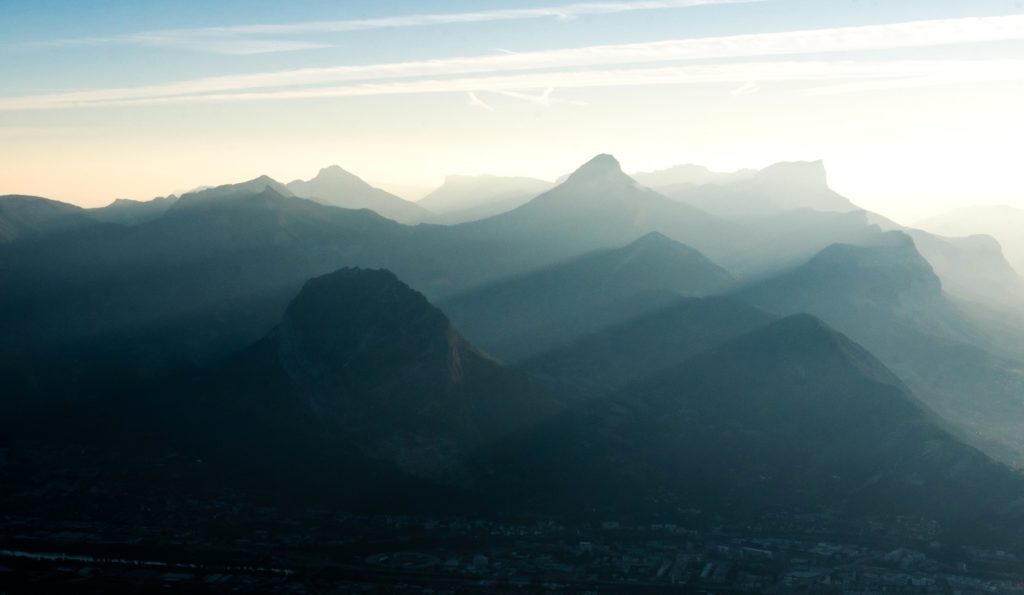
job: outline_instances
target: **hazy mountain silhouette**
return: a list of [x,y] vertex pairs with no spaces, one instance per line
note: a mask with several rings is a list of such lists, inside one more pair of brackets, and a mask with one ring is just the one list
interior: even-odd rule
[[[304,280],[346,265],[380,266],[396,259],[413,268],[413,257],[394,256],[404,250],[403,226],[370,212],[334,208],[279,193],[263,179],[185,195],[160,218],[129,227],[87,228],[73,235],[63,235],[36,246],[8,245],[0,254],[2,274],[11,289],[0,294],[0,316],[6,329],[0,347],[6,367],[40,392],[63,376],[60,370],[68,365],[78,374],[98,374],[107,367],[114,377],[217,357],[257,339],[272,326]],[[60,390],[76,392],[83,383],[76,381]]]
[[[566,394],[587,398],[609,394],[630,384],[647,378],[702,352],[768,323],[776,318],[772,315],[731,298],[681,298],[675,293],[662,296],[668,303],[635,317],[578,338],[562,346],[533,357],[522,363],[522,367],[532,375],[553,384]],[[631,301],[655,301],[648,296],[633,296]]]
[[[738,179],[728,177],[712,182],[683,184],[675,186],[648,184],[669,197],[683,201],[749,229],[752,240],[737,253],[722,261],[735,273],[741,275],[762,275],[776,271],[780,266],[797,264],[811,254],[832,243],[863,243],[877,231],[904,230],[915,238],[920,252],[930,263],[950,294],[962,299],[1000,308],[1024,304],[1021,279],[1011,271],[997,247],[981,239],[958,239],[937,237],[918,230],[907,229],[875,213],[864,211],[829,188],[823,162],[781,162]],[[699,166],[680,166],[680,173],[699,176],[702,170]],[[942,227],[941,219],[932,227]]]
[[95,223],[74,234],[57,234],[38,245],[5,244],[0,251],[0,277],[9,291],[0,292],[0,322],[7,331],[0,338],[0,368],[11,376],[15,393],[72,395],[99,389],[105,382],[217,358],[256,339],[272,326],[304,280],[344,266],[388,267],[432,297],[454,294],[485,282],[553,262],[559,251],[523,262],[521,253],[530,251],[532,236],[474,237],[459,226],[403,226],[367,210],[340,209],[293,196],[271,178],[261,178],[185,194],[157,219],[129,227]]
[[214,187],[204,188],[182,194],[179,200],[168,210],[177,211],[185,209],[204,208],[214,205],[221,206],[227,205],[237,201],[244,201],[254,196],[261,195],[268,189],[272,190],[275,194],[285,197],[295,196],[285,185],[265,175],[239,183],[221,185]]
[[639,183],[655,189],[687,186],[714,185],[723,185],[747,179],[757,174],[757,170],[749,169],[742,169],[731,172],[721,172],[713,171],[702,165],[690,164],[681,164],[669,168],[647,172],[638,172],[630,175]]
[[699,210],[673,201],[639,185],[622,171],[618,162],[610,155],[598,155],[570,175],[564,182],[514,210],[490,218],[461,225],[454,228],[461,237],[468,239],[488,239],[509,245],[521,246],[513,257],[518,258],[521,272],[542,264],[578,255],[596,249],[623,245],[646,233],[654,231],[693,247],[717,261],[715,256],[732,250],[731,240],[743,236],[742,231]]
[[1024,274],[1024,234],[1020,233],[1024,226],[1024,209],[1003,205],[981,205],[960,208],[919,221],[915,225],[925,230],[945,236],[957,237],[984,234],[994,237],[1001,245],[1007,258],[1019,273]]
[[994,454],[1011,461],[1023,460],[1024,444],[1015,430],[1024,422],[1024,403],[1018,398],[1024,389],[1024,378],[1020,376],[1021,363],[992,353],[999,346],[992,336],[948,299],[937,276],[917,251],[912,238],[901,232],[888,232],[869,245],[834,245],[800,267],[742,290],[738,295],[751,303],[780,314],[806,312],[819,316],[872,351],[907,383],[915,393],[957,428],[963,436]]
[[127,199],[117,199],[108,205],[103,207],[88,209],[89,215],[99,221],[129,225],[147,222],[160,217],[179,199],[176,195],[171,195],[164,197],[158,197],[148,201],[139,201]]
[[1004,257],[1000,244],[992,236],[980,235],[954,238],[938,236],[918,230],[907,230],[908,235],[912,237],[919,252],[927,259],[943,282],[943,288],[951,294],[961,299],[1000,307],[1004,309],[1024,312],[1024,280]]
[[478,220],[506,212],[520,206],[553,186],[551,182],[525,177],[507,177],[488,175],[471,176],[449,175],[441,186],[415,203],[434,213],[428,220],[433,223],[452,224]]
[[288,183],[287,187],[294,195],[313,200],[322,204],[350,209],[369,209],[387,218],[403,223],[415,223],[423,220],[429,215],[428,211],[418,204],[403,199],[378,188],[371,186],[358,177],[335,165],[320,169],[318,175],[308,181],[296,180]]
[[659,192],[713,214],[727,216],[744,216],[773,214],[779,211],[798,209],[809,209],[828,212],[848,212],[858,209],[851,202],[828,187],[823,161],[809,162],[781,162],[762,169],[751,175],[734,179],[728,183],[695,185],[691,184],[656,187]]
[[586,333],[641,313],[679,295],[706,295],[723,290],[733,282],[732,277],[697,251],[653,231],[622,248],[600,251],[532,272],[499,281],[444,301],[441,305],[472,341],[499,357],[516,360],[539,353]]
[[40,197],[19,195],[0,196],[0,244],[26,239],[37,238],[53,233],[87,226],[96,223],[86,210],[73,205]]

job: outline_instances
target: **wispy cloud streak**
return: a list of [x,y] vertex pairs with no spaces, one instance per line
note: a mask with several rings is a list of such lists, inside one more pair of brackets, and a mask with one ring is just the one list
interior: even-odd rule
[[[445,85],[459,91],[494,89],[486,80],[516,78],[518,86],[502,89],[525,90],[567,86],[560,81],[574,77],[604,77],[607,86],[641,65],[660,62],[747,58],[751,57],[823,55],[840,52],[952,45],[993,41],[1024,40],[1024,14],[1011,16],[920,21],[895,24],[676,40],[645,43],[595,46],[569,49],[392,63],[303,69],[246,75],[212,77],[166,84],[18,97],[0,98],[0,110],[48,109],[111,104],[222,101],[236,99],[331,96],[339,88],[327,86],[342,84],[342,96],[355,89],[411,89]],[[740,82],[769,80],[747,64],[742,78],[721,79]],[[907,62],[861,62],[886,73]],[[706,66],[702,72],[728,73],[735,65]],[[862,78],[890,77],[865,71],[856,75]],[[948,60],[925,63],[947,68]],[[648,71],[638,71],[637,77],[646,80]],[[697,66],[684,71],[693,74]],[[826,71],[815,76],[829,77]],[[471,85],[466,79],[480,81]],[[585,70],[601,67],[606,70]]]
[[[475,90],[485,89],[489,92],[522,96],[521,90],[543,89],[557,85],[563,88],[610,87],[693,84],[735,84],[757,79],[760,83],[809,82],[815,85],[804,92],[841,92],[847,83],[852,91],[863,85],[882,88],[918,85],[926,80],[934,84],[953,84],[969,82],[1024,80],[1024,60],[971,60],[963,61],[928,60],[924,61],[818,61],[760,62],[655,68],[600,69],[440,79],[427,79],[378,83],[362,83],[316,88],[111,100],[94,105],[117,106],[267,101],[464,92],[475,96]],[[8,105],[0,103],[0,110],[7,109]]]
[[493,112],[496,110],[493,107],[482,100],[477,96],[475,92],[469,91],[467,93],[469,104],[472,108],[481,109],[489,112]]
[[[37,42],[31,45],[46,47],[101,45],[133,45],[162,47],[230,54],[252,54],[326,47],[324,43],[281,40],[283,36],[322,35],[371,30],[553,18],[569,20],[584,16],[714,5],[756,3],[766,0],[637,0],[629,1],[576,3],[547,7],[498,9],[455,13],[417,14],[365,19],[311,21],[286,24],[261,24],[162,30],[120,35],[76,38]],[[267,35],[278,39],[264,39]]]

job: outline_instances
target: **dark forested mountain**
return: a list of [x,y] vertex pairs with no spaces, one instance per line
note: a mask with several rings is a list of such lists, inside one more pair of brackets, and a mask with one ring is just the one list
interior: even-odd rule
[[[866,351],[813,317],[800,315],[765,324],[756,314],[744,314],[755,329],[744,333],[738,324],[695,341],[704,345],[678,351],[679,360],[608,395],[567,408],[523,374],[503,368],[465,342],[442,313],[388,272],[345,269],[309,281],[288,306],[280,323],[259,341],[216,365],[149,387],[84,403],[57,406],[0,421],[9,455],[0,464],[5,482],[1,498],[6,511],[87,511],[92,517],[174,507],[182,500],[200,498],[271,504],[314,502],[337,509],[562,513],[601,519],[606,513],[669,516],[693,507],[737,519],[748,513],[827,510],[870,515],[913,514],[981,527],[1014,519],[1013,506],[1022,480],[942,430],[893,375]],[[718,327],[713,318],[700,323],[691,311],[683,328]]]
[[739,297],[778,314],[806,312],[819,316],[872,351],[907,383],[915,393],[976,444],[1014,463],[1023,460],[1024,447],[1016,430],[1024,420],[1024,381],[1021,372],[1024,367],[1018,360],[998,355],[1001,340],[958,308],[942,290],[942,284],[929,265],[916,250],[912,238],[901,232],[888,232],[867,245],[835,245],[821,252],[806,264],[780,276],[760,282],[740,292]]
[[552,187],[551,182],[525,177],[507,177],[488,175],[473,176],[451,175],[446,178],[443,185],[421,199],[416,204],[434,213],[428,220],[433,223],[452,224],[478,220],[509,211],[523,204]]
[[174,194],[164,197],[158,197],[148,201],[139,201],[127,199],[117,199],[107,206],[89,209],[88,212],[91,217],[99,221],[132,225],[153,220],[163,215],[178,199]]
[[17,195],[0,196],[0,244],[13,242],[17,240],[36,238],[53,233],[87,226],[95,222],[89,215],[87,211],[76,206],[40,197]]
[[[35,391],[48,392],[47,385],[65,376],[60,371],[67,366],[81,373],[97,374],[106,369],[115,376],[165,369],[170,365],[216,357],[256,339],[272,326],[304,280],[348,264],[379,265],[388,261],[403,227],[369,212],[338,209],[283,195],[267,183],[255,194],[232,185],[185,195],[161,218],[130,227],[90,228],[31,245],[12,244],[0,251],[0,271],[9,290],[0,294],[0,312],[5,330],[0,346],[4,367]],[[68,392],[76,392],[81,383],[74,381]]]
[[[376,497],[405,506],[444,506],[432,495],[437,488],[478,491],[493,470],[476,457],[479,447],[556,413],[555,400],[519,372],[506,370],[465,342],[440,311],[386,270],[345,269],[308,281],[288,306],[280,323],[264,338],[222,362],[195,373],[64,409],[48,407],[20,429],[4,425],[4,436],[21,446],[4,472],[35,459],[16,488],[44,491],[46,499],[80,498],[82,487],[108,499],[129,474],[143,474],[150,483],[146,489],[158,499],[195,497],[193,489],[248,493],[280,502],[293,498],[334,502],[335,506],[371,505]],[[80,448],[83,454],[67,461],[62,458],[67,448]],[[54,473],[72,475],[57,486],[47,482]],[[9,485],[4,490],[18,500],[24,492]]]
[[306,181],[296,180],[288,183],[287,187],[294,195],[313,200],[322,204],[350,209],[369,209],[385,217],[401,223],[414,223],[424,220],[430,213],[423,207],[368,184],[358,177],[346,171],[336,164],[320,170],[316,177]]
[[697,251],[653,231],[623,248],[600,251],[562,263],[499,281],[443,301],[442,307],[474,342],[499,357],[515,360],[539,353],[600,327],[626,319],[680,295],[706,295],[724,290],[733,282],[732,277]]

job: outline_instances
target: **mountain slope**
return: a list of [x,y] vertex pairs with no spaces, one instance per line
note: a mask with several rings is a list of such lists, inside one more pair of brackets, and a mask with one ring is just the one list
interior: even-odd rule
[[530,358],[522,363],[522,367],[532,375],[553,384],[567,394],[591,398],[611,393],[633,383],[638,382],[718,345],[771,322],[774,316],[735,300],[726,298],[684,298],[674,294],[665,305],[619,323],[577,338],[564,345]]
[[526,177],[505,177],[488,175],[472,176],[451,175],[446,178],[443,185],[415,203],[436,214],[429,218],[430,222],[442,224],[454,224],[482,219],[508,211],[520,206],[553,186],[550,182]]
[[945,236],[958,237],[985,234],[994,237],[1002,247],[1007,258],[1019,273],[1024,274],[1024,237],[1019,230],[1024,229],[1024,209],[1003,205],[986,205],[961,208],[919,221],[916,226],[928,231]]
[[165,197],[160,197],[147,201],[138,201],[126,199],[117,199],[107,206],[88,209],[89,214],[97,220],[128,225],[132,225],[149,221],[160,217],[178,200],[177,196],[172,195]]
[[1015,463],[1024,461],[1024,444],[1016,430],[1024,420],[1024,364],[992,352],[999,342],[948,299],[937,276],[917,251],[910,237],[900,232],[889,232],[870,245],[837,245],[829,248],[801,267],[743,289],[736,296],[769,311],[784,315],[804,312],[817,315],[869,349],[904,380],[919,397],[957,428],[965,438],[995,455]]
[[411,475],[444,483],[465,484],[471,481],[469,456],[477,446],[551,411],[553,403],[542,401],[524,378],[502,368],[462,339],[444,314],[386,270],[343,269],[308,281],[287,308],[281,323],[264,340],[239,357],[250,370],[276,369],[287,378],[292,397],[306,404],[329,427],[372,459],[388,461]]
[[639,185],[622,171],[618,162],[611,155],[598,155],[580,167],[561,184],[513,210],[491,218],[455,226],[455,233],[466,239],[492,238],[500,242],[523,246],[515,255],[520,271],[527,271],[541,263],[568,258],[596,249],[623,245],[642,235],[654,231],[693,247],[717,261],[716,255],[731,251],[730,238],[741,237],[742,231],[697,209],[673,201]]
[[320,170],[316,177],[306,181],[296,180],[291,182],[286,186],[294,195],[313,200],[326,205],[350,209],[369,209],[385,217],[401,223],[415,223],[423,220],[429,215],[428,211],[418,204],[407,201],[385,191],[371,186],[358,177],[334,165]]
[[532,272],[502,280],[444,301],[442,305],[459,327],[477,344],[500,357],[515,360],[539,353],[582,334],[640,313],[675,295],[705,295],[723,290],[732,282],[731,276],[697,251],[657,233],[650,233],[622,248],[601,251]]
[[225,205],[254,196],[262,194],[268,189],[272,190],[275,194],[285,197],[295,196],[285,185],[265,175],[253,179],[238,183],[222,185],[210,188],[203,188],[183,194],[170,208],[169,211],[180,211],[184,209],[204,208],[214,205]]
[[998,309],[1010,314],[1015,312],[1019,317],[1024,311],[1024,280],[1005,258],[1000,245],[993,237],[981,235],[951,238],[938,236],[919,230],[907,230],[908,235],[913,238],[918,250],[929,262],[942,281],[945,290],[959,299]]
[[785,162],[774,164],[746,177],[730,180],[730,183],[696,185],[690,184],[656,187],[659,192],[713,214],[724,216],[745,216],[770,214],[783,210],[806,209],[828,212],[848,212],[858,209],[849,200],[830,189],[827,184],[825,167],[821,161],[809,162]]
[[17,195],[0,196],[0,244],[13,242],[22,239],[37,238],[52,233],[89,226],[97,222],[85,209],[73,205],[40,197]]
[[283,195],[266,185],[255,195],[228,186],[183,196],[162,218],[128,227],[86,229],[72,236],[61,236],[32,248],[12,244],[0,253],[0,274],[11,289],[0,294],[0,319],[7,330],[0,339],[5,369],[42,393],[66,374],[71,385],[52,389],[68,396],[85,389],[80,374],[130,377],[221,356],[258,338],[271,327],[305,279],[350,264],[377,266],[398,260],[410,267],[411,257],[394,257],[405,228],[370,212],[338,209]]
[[607,397],[567,410],[524,377],[487,359],[459,337],[444,315],[387,271],[344,269],[309,281],[288,307],[279,325],[257,343],[209,369],[150,387],[144,399],[114,395],[95,403],[0,419],[9,456],[0,461],[6,483],[0,497],[6,510],[70,510],[75,518],[112,514],[123,520],[127,511],[176,510],[177,503],[197,499],[231,507],[237,502],[319,506],[329,510],[540,513],[565,512],[590,518],[655,515],[674,519],[682,509],[697,507],[712,516],[827,511],[884,518],[907,515],[984,528],[1009,521],[1022,489],[1022,480],[941,430],[892,374],[867,352],[809,315],[775,321],[688,359]]
[[636,514],[650,509],[695,507],[734,518],[745,513],[827,510],[856,515],[921,515],[972,528],[994,510],[1002,512],[1019,499],[1021,479],[941,429],[893,374],[863,349],[811,316],[799,315],[771,323],[625,389],[604,401],[589,400],[573,411],[507,445],[509,477],[532,473],[534,481],[526,492],[509,491],[511,497],[569,507],[588,501],[591,510]]
[[639,183],[654,189],[685,186],[716,185],[724,185],[747,179],[755,175],[758,171],[749,169],[743,169],[732,172],[721,172],[713,171],[704,166],[693,164],[682,164],[665,169],[648,172],[639,172],[630,175]]

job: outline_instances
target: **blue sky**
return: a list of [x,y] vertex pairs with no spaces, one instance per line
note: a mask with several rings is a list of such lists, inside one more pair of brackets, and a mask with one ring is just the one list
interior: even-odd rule
[[0,192],[32,193],[93,206],[122,196],[142,198],[266,173],[282,180],[308,176],[334,162],[373,182],[411,197],[453,173],[520,174],[552,179],[597,152],[614,152],[629,170],[645,170],[696,161],[721,169],[763,165],[783,159],[825,159],[833,186],[864,206],[907,220],[949,207],[978,201],[1024,203],[1021,181],[1011,174],[1024,132],[1019,105],[1024,105],[1024,5],[1021,0],[773,0],[749,1],[628,0],[581,2],[258,2],[71,2],[6,0],[0,28],[0,164]]

